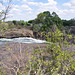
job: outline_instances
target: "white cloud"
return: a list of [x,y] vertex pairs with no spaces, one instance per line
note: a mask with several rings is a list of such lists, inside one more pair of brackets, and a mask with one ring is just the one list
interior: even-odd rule
[[[26,3],[31,6],[37,6],[37,10],[35,10],[37,14],[38,13],[45,11],[49,11],[52,12],[53,11],[57,11],[58,10],[57,6],[57,2],[53,0],[48,0],[48,3],[38,2],[29,1],[27,2]],[[34,8],[33,7],[33,9],[34,9]]]
[[29,6],[24,4],[24,5],[21,6],[20,9],[25,10],[31,11],[32,10]]
[[[29,6],[34,7],[31,9],[33,9],[31,13],[30,11],[30,13],[32,17],[29,19],[36,18],[37,14],[41,13],[39,12],[48,11],[53,12],[54,11],[58,11],[57,4],[57,2],[53,0],[48,0],[48,3],[38,2],[31,1],[23,0],[25,4],[26,2]],[[30,15],[29,14],[29,16],[30,16]]]
[[48,0],[49,3],[55,5],[57,4],[57,2],[53,0]]
[[71,7],[71,3],[64,3],[63,6]]
[[28,3],[30,5],[38,6],[44,4],[41,2],[25,2]]
[[65,5],[65,9],[59,11],[59,15],[63,18],[68,19],[75,18],[75,0],[71,0],[68,2],[63,4],[64,7]]
[[74,15],[75,17],[75,10],[71,9],[65,9],[63,10],[62,8],[61,11],[60,9],[58,13],[59,17],[61,17],[63,19],[67,19],[68,20],[72,18],[75,18]]
[[75,0],[71,0],[68,2],[63,4],[63,6],[70,7],[71,8],[75,8]]
[[69,2],[75,6],[75,0],[72,0]]
[[35,19],[38,13],[39,14],[41,12],[46,11],[50,11],[52,13],[54,11],[58,14],[60,18],[65,19],[70,19],[74,17],[75,15],[75,0],[71,0],[68,2],[63,4],[63,6],[65,6],[64,10],[63,8],[60,8],[60,10],[57,6],[58,3],[54,0],[48,0],[48,2],[46,3],[40,2],[36,2],[33,0],[21,0],[23,1],[18,0],[23,4],[17,5],[18,4],[14,5],[13,4],[13,8],[10,12],[10,14],[14,16],[13,17],[12,19],[14,19],[21,20],[21,19],[26,21],[31,19]]
[[18,12],[17,13],[21,12],[21,10],[16,8],[13,8],[10,12],[14,13]]
[[35,0],[21,0],[24,2],[28,2],[33,1]]
[[17,8],[19,8],[19,5],[14,5],[13,3],[12,7]]
[[22,0],[25,2],[27,2],[27,0]]
[[[50,10],[54,10],[52,9],[57,10],[56,6],[57,2],[53,0],[48,0],[48,3],[39,2],[35,2],[32,0],[22,0],[21,3],[23,4],[19,5],[16,4],[15,6],[13,3],[13,7],[12,10],[11,10],[9,15],[12,15],[13,16],[12,19],[20,19],[27,20],[36,18],[37,14],[39,14],[39,13],[44,11],[47,10],[47,11]],[[38,8],[32,8],[36,6]]]
[[[30,1],[26,1],[26,3],[28,3],[30,5],[41,6],[45,5],[49,6],[47,5],[52,5],[52,6],[57,4],[57,2],[53,0],[48,0],[48,3],[36,2]],[[23,1],[24,1],[25,0],[23,0]]]
[[10,13],[14,13],[12,12],[19,14],[21,13],[21,15],[23,11],[28,11],[29,12],[33,10],[27,5],[25,4],[23,5],[13,5],[13,7],[11,11],[10,12]]
[[7,20],[14,20],[12,19],[18,20],[29,20],[25,18],[30,14],[31,14],[32,9],[27,5],[26,4],[20,5],[16,5],[18,4],[14,5],[13,3],[12,7],[13,6],[10,12],[9,11],[9,16],[12,16],[12,18],[11,17]]

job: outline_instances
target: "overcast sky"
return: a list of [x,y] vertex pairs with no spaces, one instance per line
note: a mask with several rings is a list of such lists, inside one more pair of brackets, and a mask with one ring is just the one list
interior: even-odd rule
[[75,0],[13,0],[12,4],[13,4],[12,8],[9,13],[10,13],[9,16],[8,20],[25,20],[26,21],[34,19],[38,16],[36,15],[39,14],[41,12],[46,11],[50,11],[51,14],[53,11],[57,13],[61,19],[68,19],[68,20],[72,18],[75,18]]

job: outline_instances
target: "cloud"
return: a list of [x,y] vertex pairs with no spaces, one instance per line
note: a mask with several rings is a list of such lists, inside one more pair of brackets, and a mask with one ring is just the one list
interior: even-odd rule
[[48,0],[49,3],[55,5],[57,4],[57,2],[53,0]]
[[29,6],[24,4],[24,5],[21,6],[20,9],[25,10],[31,11],[32,10]]
[[[37,14],[38,13],[45,11],[49,11],[52,12],[53,11],[57,11],[58,10],[57,6],[57,2],[53,0],[48,0],[48,3],[38,2],[30,1],[26,2],[28,5],[32,7],[33,5],[36,9],[33,8]],[[24,1],[25,0],[23,0],[23,1]]]
[[71,0],[68,2],[63,4],[63,6],[70,7],[71,8],[75,8],[75,0]]
[[58,14],[60,18],[69,20],[70,19],[75,18],[74,15],[75,17],[75,10],[71,9],[60,9],[58,13]]
[[75,6],[75,0],[71,0],[70,3]]
[[64,5],[65,9],[59,11],[59,15],[63,18],[68,19],[75,18],[74,15],[75,17],[75,0],[71,0],[68,2],[63,4],[63,7]]
[[[26,20],[35,19],[38,13],[39,14],[41,12],[46,11],[50,10],[49,11],[57,10],[57,6],[56,8],[57,2],[53,0],[48,0],[48,3],[38,2],[34,2],[34,0],[22,0],[21,3],[23,3],[19,5],[17,4],[13,4],[13,7],[11,11],[10,12],[11,15],[13,16],[12,19],[20,19]],[[21,18],[19,18],[19,17],[20,17]]]
[[[9,16],[13,16],[11,17],[13,18],[10,17],[10,20],[14,20],[13,19],[18,20],[22,20],[20,19],[25,20],[25,17],[29,14],[30,14],[32,10],[29,6],[25,4],[21,5],[19,5],[15,4],[17,5],[13,4],[12,7],[11,11],[9,12]],[[9,20],[9,19],[8,18],[8,20]]]
[[[35,18],[36,18],[37,14],[41,13],[39,12],[47,11],[54,12],[52,11],[57,11],[58,10],[57,6],[57,2],[53,0],[48,0],[48,2],[46,3],[40,2],[36,2],[32,0],[27,1],[29,0],[23,0],[23,3],[25,3],[32,8],[32,12],[29,13],[33,16],[29,18],[31,19],[32,17],[32,19]],[[30,15],[29,14],[29,16],[30,16]]]
[[21,0],[24,2],[28,2],[33,1],[35,0]]
[[39,13],[46,11],[50,11],[52,13],[54,11],[58,14],[60,18],[65,19],[69,19],[74,18],[75,14],[75,7],[74,9],[75,5],[75,1],[73,0],[71,0],[66,3],[65,3],[61,5],[65,7],[66,8],[61,8],[59,9],[57,5],[58,4],[60,3],[58,3],[54,0],[46,0],[49,1],[45,3],[41,1],[39,2],[38,2],[35,0],[24,0],[20,1],[20,0],[18,1],[22,3],[18,4],[13,4],[13,7],[11,11],[10,10],[10,15],[14,16],[12,18],[12,19],[21,20],[21,19],[26,21],[29,20],[35,19]]
[[[48,3],[39,2],[27,1],[25,2],[28,3],[30,5],[41,6],[46,5],[49,6],[47,5],[52,5],[52,6],[57,4],[57,2],[53,0],[48,0]],[[23,0],[23,1],[24,1],[25,0]]]
[[12,12],[17,13],[15,12],[19,13],[22,13],[24,11],[28,11],[28,12],[33,10],[27,5],[25,4],[21,5],[13,5],[13,7],[11,11],[10,12],[14,13]]
[[63,6],[71,7],[71,3],[64,3]]

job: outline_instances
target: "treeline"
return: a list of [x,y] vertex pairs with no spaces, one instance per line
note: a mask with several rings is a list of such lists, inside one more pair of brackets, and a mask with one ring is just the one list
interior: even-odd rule
[[68,20],[62,20],[63,22],[63,26],[75,26],[75,19],[72,19]]
[[53,25],[57,25],[59,29],[60,28],[63,26],[63,23],[60,17],[54,12],[52,14],[48,11],[44,11],[46,12],[41,13],[36,16],[38,17],[33,20],[28,21],[28,23],[33,25],[33,31],[48,31]]
[[28,26],[32,26],[32,28],[34,32],[43,31],[48,31],[52,28],[50,27],[54,27],[52,26],[55,25],[60,29],[61,29],[66,26],[75,26],[75,19],[67,20],[63,20],[54,12],[50,13],[49,11],[45,11],[43,12],[38,14],[36,18],[34,20],[30,20],[25,22],[24,20],[16,21],[17,20],[9,21],[5,22],[9,24],[8,25],[22,26],[25,26],[23,27]]
[[42,31],[49,31],[50,28],[54,26],[52,25],[55,25],[60,29],[64,28],[66,26],[75,26],[75,19],[66,20],[62,20],[55,12],[50,13],[49,11],[45,11],[42,13],[40,13],[36,16],[38,17],[33,20],[29,20],[28,23],[28,25],[32,25],[33,27],[33,31],[37,31],[35,32]]
[[28,24],[27,20],[26,23],[24,20],[16,21],[18,20],[14,20],[13,21],[9,21],[5,22],[9,24],[7,25],[14,25],[19,26],[17,25],[24,26],[28,25]]

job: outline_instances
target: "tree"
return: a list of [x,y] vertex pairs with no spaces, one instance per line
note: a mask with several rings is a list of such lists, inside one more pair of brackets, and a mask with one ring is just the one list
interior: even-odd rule
[[28,23],[33,23],[34,20],[29,20]]
[[33,27],[33,31],[36,32],[40,31],[40,27],[41,28],[38,24],[35,24]]
[[14,20],[12,21],[15,26],[17,23],[17,22],[18,21]]
[[54,11],[52,14],[53,17],[52,18],[53,21],[59,28],[62,27],[63,24],[61,19],[59,17]]
[[38,24],[38,27],[40,27],[40,31],[47,31],[47,32],[54,26],[52,25],[56,25],[59,29],[62,29],[63,25],[63,23],[60,17],[54,12],[52,14],[48,11],[44,11],[44,12],[38,14],[36,19],[30,21],[28,22],[33,24],[33,27],[36,27],[34,25]]
[[41,30],[44,31],[48,31],[51,25],[53,25],[52,16],[49,11],[45,11],[42,13],[38,14],[36,19],[34,21],[34,25],[37,24],[40,26],[41,23]]
[[8,14],[11,8],[11,4],[12,0],[5,0],[7,1],[3,0],[0,0],[0,3],[3,8],[0,12],[0,21],[2,22],[3,21],[4,22],[7,17]]
[[24,26],[25,24],[24,20],[20,20],[21,25]]

